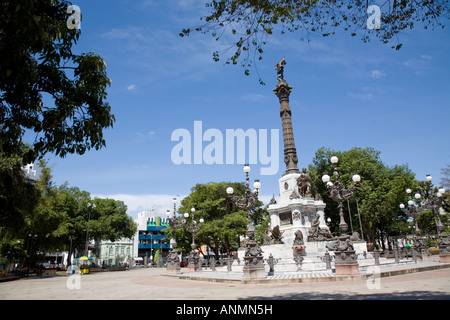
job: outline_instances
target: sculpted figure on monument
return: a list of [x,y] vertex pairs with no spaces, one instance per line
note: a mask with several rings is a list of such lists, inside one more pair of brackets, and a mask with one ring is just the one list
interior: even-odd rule
[[293,241],[293,246],[299,246],[304,245],[303,235],[301,231],[299,230],[298,230],[294,233],[295,237],[294,242]]
[[329,230],[320,228],[319,223],[320,225],[320,215],[316,214],[315,218],[311,223],[311,227],[308,232],[308,241],[319,241],[328,240],[333,237]]
[[282,236],[284,232],[285,231],[280,231],[279,227],[277,224],[272,230],[272,234],[271,236],[273,245],[274,244],[284,244],[284,242],[282,240],[283,237]]
[[284,79],[284,66],[286,63],[285,58],[283,58],[280,62],[276,64],[276,68],[278,77],[278,81]]
[[299,192],[302,197],[311,197],[311,179],[306,171],[306,167],[303,167],[300,175],[297,179],[297,183],[298,189]]

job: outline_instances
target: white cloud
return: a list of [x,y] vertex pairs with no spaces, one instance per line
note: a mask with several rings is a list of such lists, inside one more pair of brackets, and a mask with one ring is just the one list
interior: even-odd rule
[[132,85],[127,86],[127,90],[131,91],[135,89],[136,88],[135,84],[130,84]]
[[422,55],[421,56],[422,59],[431,60],[432,58],[432,56],[428,55],[424,55],[426,54]]
[[[146,210],[154,209],[157,216],[165,217],[166,210],[170,210],[173,211],[173,203],[172,201],[175,196],[166,194],[143,194],[139,195],[123,194],[113,194],[107,195],[97,194],[93,194],[92,197],[113,199],[123,201],[128,209],[126,213],[134,219],[136,219],[139,212]],[[178,207],[181,200],[186,196],[178,196]]]
[[[165,214],[167,210],[171,210],[171,213],[173,213],[173,198],[176,197],[178,201],[177,204],[177,209],[180,205],[181,200],[185,198],[187,195],[157,194],[143,194],[139,195],[125,194],[111,194],[109,195],[97,194],[90,195],[94,198],[111,199],[122,201],[127,205],[127,214],[136,220],[138,213],[146,210],[155,209],[155,215],[165,218]],[[259,198],[266,206],[269,203],[273,196],[274,195],[260,195]]]
[[371,77],[375,79],[380,79],[385,76],[385,73],[381,72],[383,71],[377,70],[372,70],[371,73]]

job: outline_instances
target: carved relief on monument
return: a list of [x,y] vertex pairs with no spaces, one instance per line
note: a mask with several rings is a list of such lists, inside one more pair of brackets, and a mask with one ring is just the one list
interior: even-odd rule
[[292,214],[289,210],[289,212],[284,212],[279,214],[280,223],[281,227],[283,225],[292,225]]

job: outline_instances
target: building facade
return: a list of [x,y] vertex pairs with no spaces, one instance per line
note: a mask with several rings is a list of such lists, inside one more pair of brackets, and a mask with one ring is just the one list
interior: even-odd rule
[[168,252],[170,248],[170,241],[162,231],[168,227],[169,227],[169,223],[167,219],[156,216],[154,210],[146,210],[138,213],[137,224],[138,226],[136,234],[134,238],[134,260],[147,266],[151,263],[156,266],[157,265],[162,267],[166,262]]

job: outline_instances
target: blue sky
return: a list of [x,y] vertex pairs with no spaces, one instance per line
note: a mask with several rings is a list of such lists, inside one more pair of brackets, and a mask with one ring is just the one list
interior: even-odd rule
[[272,91],[277,81],[275,63],[286,57],[285,78],[293,88],[290,99],[294,132],[300,168],[310,164],[317,149],[323,146],[342,151],[355,147],[372,147],[381,152],[381,159],[386,165],[408,164],[418,179],[424,179],[426,174],[432,174],[434,184],[439,184],[440,170],[450,164],[450,55],[450,34],[448,30],[426,31],[418,28],[401,34],[400,39],[404,44],[400,52],[374,38],[369,44],[343,33],[325,38],[312,35],[311,42],[299,41],[299,34],[273,35],[265,48],[264,59],[257,63],[257,72],[268,85],[260,86],[255,68],[250,70],[251,76],[245,76],[242,68],[212,61],[212,52],[224,47],[209,35],[196,34],[182,38],[177,36],[183,28],[196,26],[206,9],[199,0],[141,1],[134,0],[94,1],[77,0],[72,3],[80,7],[83,15],[80,38],[75,52],[95,52],[105,60],[112,84],[108,91],[108,101],[116,118],[114,128],[105,131],[107,147],[99,151],[91,151],[82,156],[70,155],[63,159],[47,156],[53,168],[53,179],[57,186],[67,181],[94,196],[115,198],[125,201],[133,218],[141,210],[154,208],[159,215],[172,207],[171,199],[176,195],[185,196],[195,184],[216,181],[244,181],[243,164],[174,164],[170,153],[177,143],[170,140],[174,130],[182,128],[194,133],[194,121],[202,121],[203,130],[216,129],[224,133],[228,129],[280,129],[280,165],[278,173],[273,175],[260,175],[260,164],[252,165],[251,179],[260,179],[262,199],[266,201],[278,193],[278,180],[284,172],[281,123],[278,100]]

